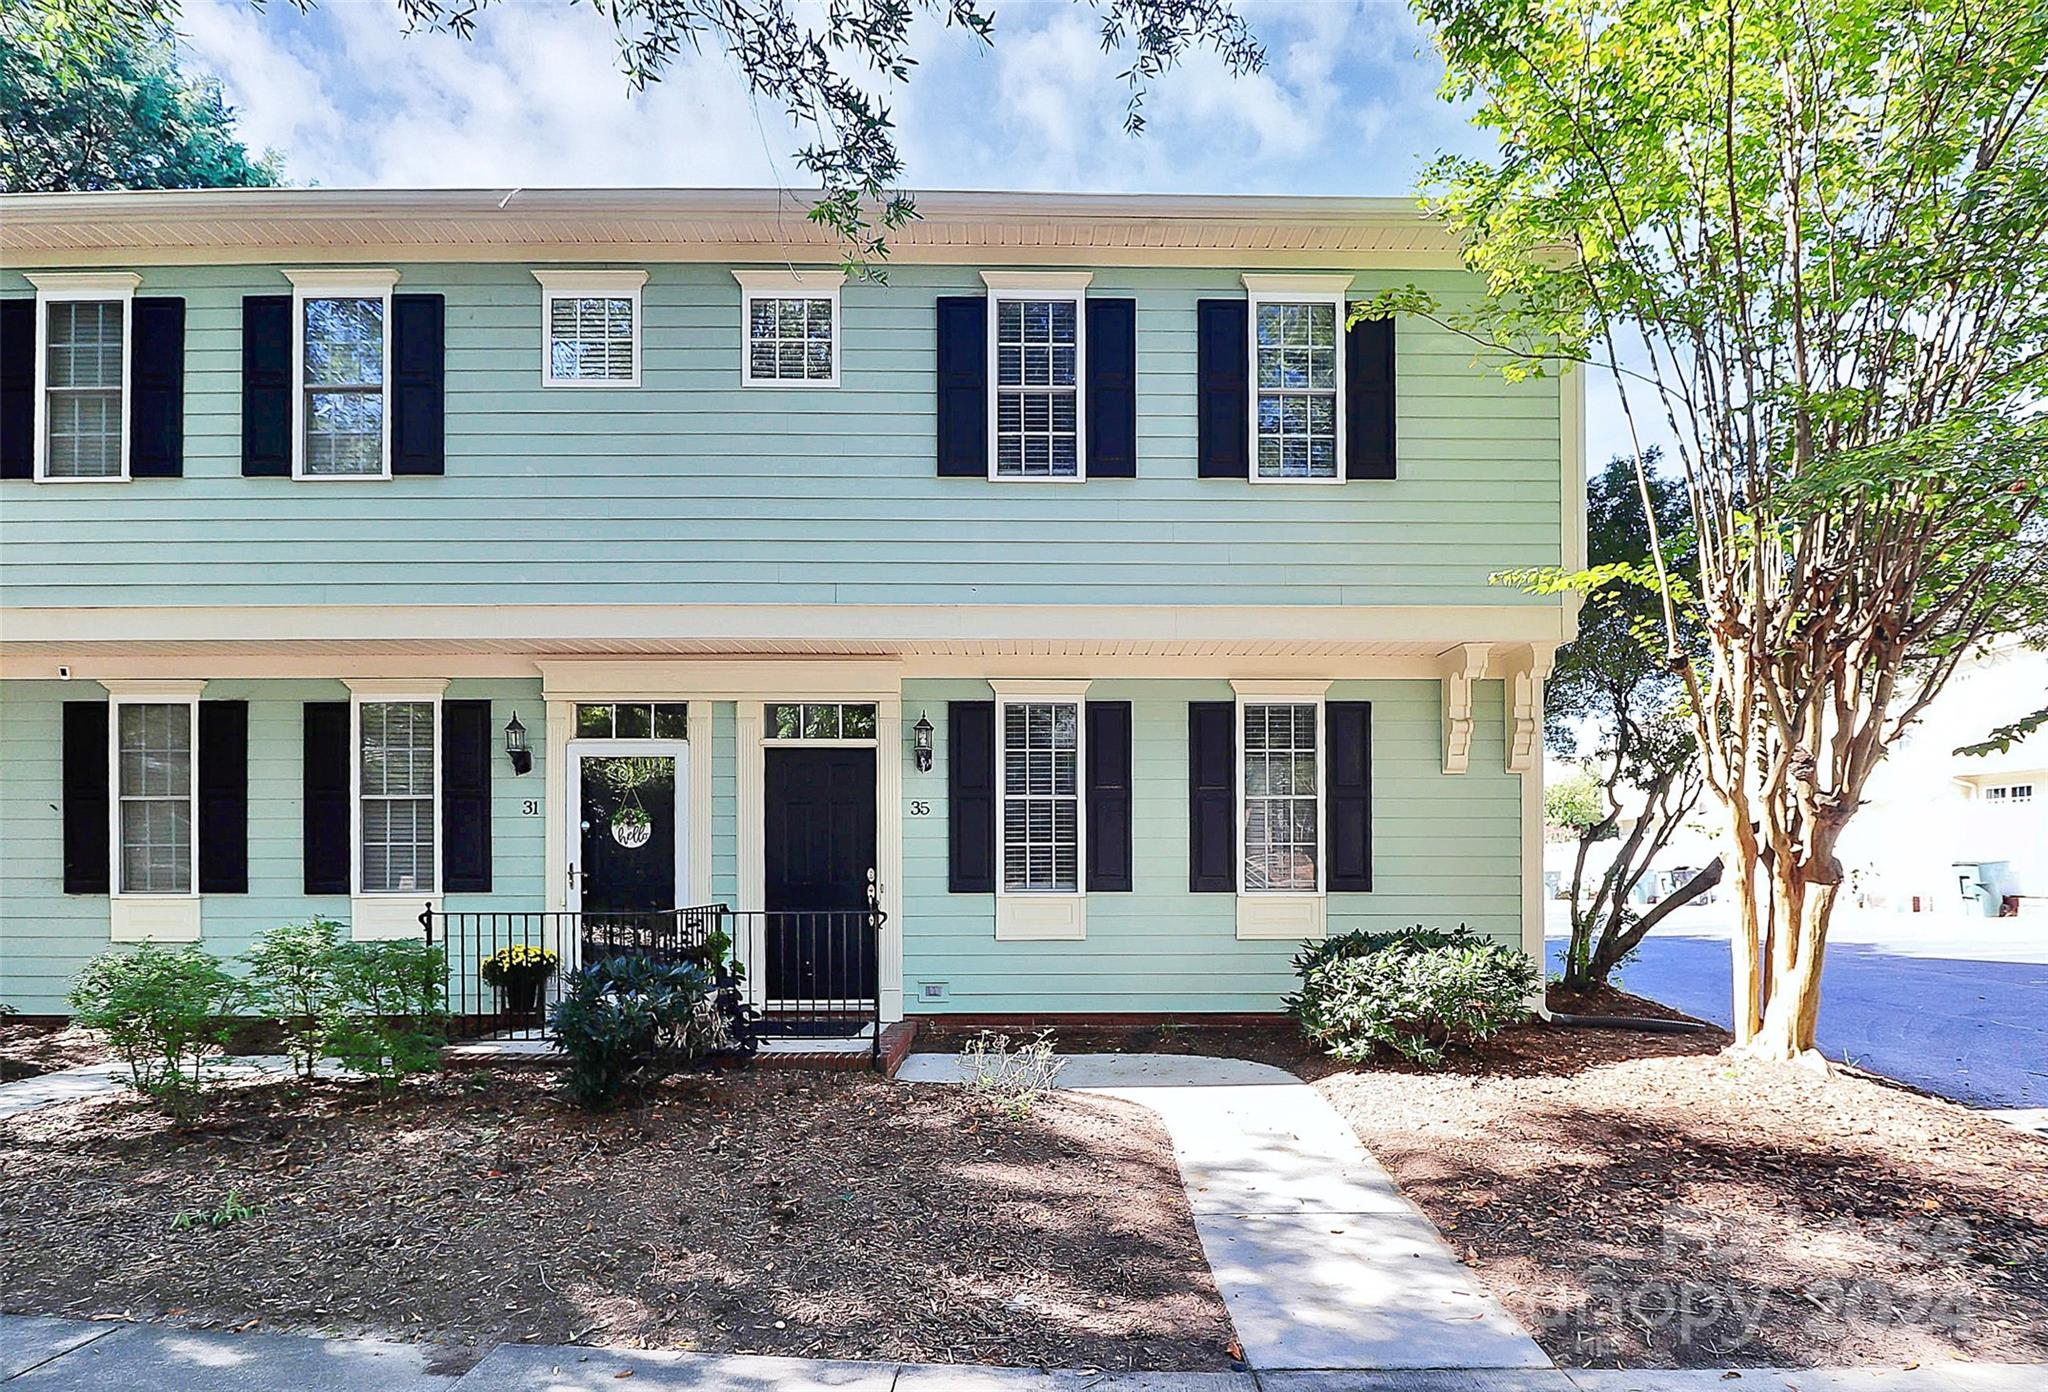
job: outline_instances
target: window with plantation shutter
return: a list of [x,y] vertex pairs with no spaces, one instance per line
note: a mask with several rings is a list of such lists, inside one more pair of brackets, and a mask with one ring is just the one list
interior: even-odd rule
[[543,383],[548,386],[631,387],[639,385],[641,294],[646,278],[645,271],[535,272],[542,289],[543,327]]
[[130,478],[128,429],[133,328],[130,313],[139,276],[129,273],[87,272],[34,272],[27,277],[36,290],[31,407],[34,416],[33,477],[48,483]]
[[1004,701],[1001,725],[1001,880],[1005,893],[1074,893],[1080,891],[1081,839],[1081,721],[1078,701]]
[[437,702],[430,700],[360,701],[357,712],[360,892],[367,895],[391,893],[433,893],[437,887]]
[[815,268],[733,271],[741,290],[742,347],[741,382],[748,387],[835,387],[839,381],[840,291],[845,275],[840,271]]

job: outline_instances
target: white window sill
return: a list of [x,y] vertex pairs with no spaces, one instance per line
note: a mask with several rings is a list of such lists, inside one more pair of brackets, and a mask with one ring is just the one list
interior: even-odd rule
[[998,894],[996,898],[996,917],[995,936],[998,941],[1080,941],[1086,938],[1086,901],[1084,896],[1057,894]]
[[1326,936],[1326,896],[1319,894],[1280,893],[1242,894],[1237,895],[1237,938],[1241,940],[1303,940],[1320,939]]
[[439,895],[420,894],[356,895],[351,898],[350,936],[353,941],[382,941],[417,937],[424,939],[424,931],[419,920],[421,912],[430,904],[438,911],[440,904]]
[[114,942],[195,942],[201,939],[201,904],[198,896],[182,895],[158,896],[114,896],[111,900],[110,940]]

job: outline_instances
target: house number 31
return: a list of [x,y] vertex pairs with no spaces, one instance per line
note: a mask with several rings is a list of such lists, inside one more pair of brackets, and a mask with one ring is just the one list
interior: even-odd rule
[[541,815],[541,801],[537,799],[523,799],[520,804],[520,815],[524,817],[536,817]]

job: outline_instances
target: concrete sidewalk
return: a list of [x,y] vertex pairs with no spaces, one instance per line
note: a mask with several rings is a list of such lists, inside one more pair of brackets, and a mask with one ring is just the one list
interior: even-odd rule
[[[1406,1199],[1349,1126],[1310,1085],[1282,1069],[1242,1060],[1176,1055],[1083,1055],[1067,1056],[1057,1086],[1132,1101],[1157,1113],[1170,1133],[1200,1239],[1248,1362],[1253,1369],[1549,1369],[1542,1350],[1443,1243],[1433,1224]],[[958,1082],[963,1076],[959,1055],[922,1054],[908,1058],[897,1077],[910,1082]]]
[[436,1360],[458,1351],[437,1346],[275,1334],[230,1334],[162,1326],[0,1315],[0,1385],[12,1392],[450,1392],[799,1392],[2036,1392],[2048,1384],[2048,1366],[1959,1364],[1912,1369],[1695,1370],[1691,1371],[1420,1370],[1265,1370],[1230,1373],[1107,1373],[807,1360],[552,1346],[498,1346],[465,1372],[437,1370]]

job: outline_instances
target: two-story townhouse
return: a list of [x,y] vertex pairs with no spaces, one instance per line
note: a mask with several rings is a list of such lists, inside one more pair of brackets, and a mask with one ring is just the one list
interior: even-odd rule
[[1502,569],[1577,561],[1583,551],[1579,377],[1505,383],[1459,335],[1420,317],[1347,324],[1347,303],[1391,285],[1423,284],[1452,304],[1476,289],[1450,240],[1403,200],[923,194],[880,279],[843,276],[832,242],[788,195],[749,191],[261,191],[0,197],[0,999],[26,1013],[58,1013],[78,966],[113,942],[196,940],[231,955],[273,923],[325,914],[361,938],[419,933],[422,910],[611,916],[716,902],[768,913],[859,908],[871,876],[887,919],[849,962],[753,963],[761,996],[875,995],[881,1015],[1233,1014],[1277,1009],[1299,941],[1356,926],[1459,925],[1541,952],[1541,683],[1574,609],[1489,582]]

